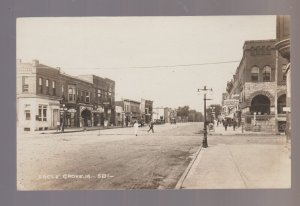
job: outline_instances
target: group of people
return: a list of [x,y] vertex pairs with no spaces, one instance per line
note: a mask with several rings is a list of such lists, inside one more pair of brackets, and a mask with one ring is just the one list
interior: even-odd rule
[[[137,136],[138,135],[139,125],[138,121],[135,121],[133,125],[134,130],[134,134]],[[152,129],[152,133],[154,133],[154,123],[152,122],[150,122],[149,126],[149,130],[147,132],[149,133]]]
[[227,128],[231,126],[233,126],[233,130],[235,131],[235,130],[238,125],[238,123],[236,119],[232,119],[227,118],[223,119],[221,120],[223,121],[219,121],[218,119],[217,125],[219,125],[219,123],[223,123],[222,124],[224,127],[226,132],[227,130]]

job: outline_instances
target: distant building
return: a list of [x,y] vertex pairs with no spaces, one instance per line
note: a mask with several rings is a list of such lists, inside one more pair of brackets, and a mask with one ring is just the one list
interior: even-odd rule
[[227,99],[223,101],[223,107],[227,101],[232,103],[232,108],[228,107],[232,111],[227,111],[227,115],[233,116],[231,118],[236,118],[239,122],[243,121],[245,125],[245,130],[272,132],[283,131],[286,123],[286,115],[283,109],[286,105],[286,76],[283,70],[289,62],[280,56],[277,55],[277,50],[274,45],[277,41],[272,39],[273,40],[261,40],[245,41],[243,49],[243,56],[241,61],[232,80],[227,83]]
[[172,109],[173,108],[163,107],[155,107],[157,108],[153,108],[153,121],[158,120],[160,120],[166,123],[170,123],[171,121],[171,119],[176,119],[177,117],[176,110]]
[[[29,131],[53,129],[57,127],[57,122],[67,127],[85,127],[102,125],[105,120],[114,125],[114,119],[110,118],[109,113],[114,113],[114,81],[91,75],[89,81],[78,77],[71,76],[61,72],[60,68],[55,68],[42,64],[37,59],[30,63],[24,63],[20,60],[17,60],[17,92],[16,96],[17,104],[17,128],[21,131]],[[98,83],[94,80],[98,79]],[[101,95],[99,93],[100,89]]]
[[141,112],[141,119],[147,124],[149,124],[152,118],[153,106],[153,101],[142,99],[141,100],[141,108],[140,106]]
[[141,108],[141,102],[135,101],[136,100],[124,99],[120,100],[122,101],[117,101],[115,102],[116,106],[121,106],[124,113],[125,119],[125,124],[126,126],[131,125],[135,122],[133,121],[141,121],[141,111],[140,106]]

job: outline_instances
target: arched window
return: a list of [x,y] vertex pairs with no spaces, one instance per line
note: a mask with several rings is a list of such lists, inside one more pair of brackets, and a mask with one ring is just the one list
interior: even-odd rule
[[263,81],[265,82],[267,82],[271,81],[271,67],[269,66],[265,66],[263,69],[263,75],[262,73],[263,77]]
[[257,115],[261,115],[270,114],[270,101],[268,97],[264,95],[256,95],[252,100],[250,109],[251,113],[252,114],[256,113]]
[[255,66],[251,68],[251,81],[254,82],[258,82],[259,72],[259,68],[256,66]]
[[277,102],[278,115],[279,114],[283,114],[287,112],[283,111],[283,108],[286,107],[286,94],[281,95],[278,99]]

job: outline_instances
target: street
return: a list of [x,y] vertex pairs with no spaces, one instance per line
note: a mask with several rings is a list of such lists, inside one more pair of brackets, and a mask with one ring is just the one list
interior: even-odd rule
[[147,133],[148,126],[140,128],[137,137],[133,133],[133,128],[122,128],[106,130],[96,131],[56,134],[33,134],[21,135],[17,137],[17,188],[20,190],[50,190],[77,189],[81,190],[100,189],[173,189],[190,162],[192,157],[199,148],[202,141],[202,135],[198,133],[202,127],[202,123],[178,123],[173,125],[169,124],[154,126],[155,133]]

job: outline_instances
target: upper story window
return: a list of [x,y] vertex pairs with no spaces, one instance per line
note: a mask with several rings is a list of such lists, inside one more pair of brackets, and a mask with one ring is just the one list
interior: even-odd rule
[[46,93],[49,94],[49,81],[50,80],[46,79]]
[[52,87],[53,95],[56,95],[56,82],[54,81],[52,81]]
[[81,100],[83,103],[84,101],[84,91],[81,91],[80,101]]
[[71,101],[75,101],[76,99],[76,94],[75,96],[76,89],[73,87],[69,87],[68,90],[68,100]]
[[259,76],[259,68],[255,66],[251,68],[251,81],[254,82],[258,82]]
[[30,110],[25,110],[25,118],[26,120],[30,120],[31,119]]
[[24,76],[22,78],[22,91],[24,92],[28,92],[29,90],[28,77]]
[[271,67],[269,66],[265,66],[263,69],[263,75],[262,73],[263,77],[263,81],[265,82],[267,82],[271,81]]
[[286,82],[287,79],[286,72],[287,67],[286,69],[287,65],[285,64],[283,64],[282,67],[282,75],[283,73],[282,77],[282,81]]
[[90,92],[85,92],[85,102],[89,103],[90,101]]
[[42,93],[43,93],[43,80],[40,76],[39,81],[39,92]]

